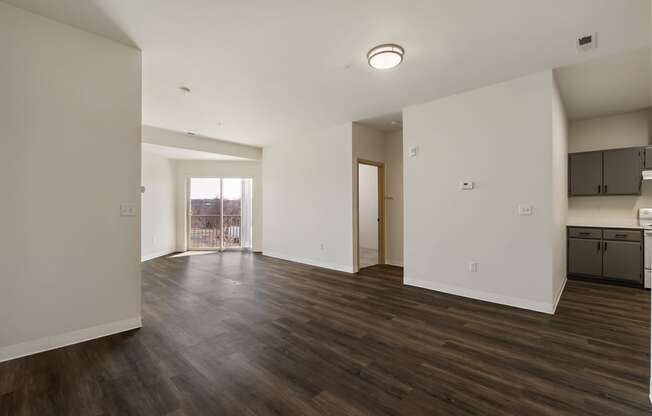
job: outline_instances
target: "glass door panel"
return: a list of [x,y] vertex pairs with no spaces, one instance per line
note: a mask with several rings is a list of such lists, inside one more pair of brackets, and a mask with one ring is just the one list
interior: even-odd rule
[[189,224],[189,249],[219,249],[221,246],[221,201],[220,197],[221,193],[220,178],[190,178]]
[[242,196],[242,179],[238,178],[224,178],[223,183],[223,248],[241,248]]

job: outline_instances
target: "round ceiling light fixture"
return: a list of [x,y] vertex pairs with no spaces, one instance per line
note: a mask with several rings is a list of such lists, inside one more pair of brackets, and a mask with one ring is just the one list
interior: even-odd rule
[[404,54],[404,50],[401,46],[394,44],[382,44],[371,49],[367,54],[367,59],[370,66],[376,69],[388,69],[396,67],[402,62]]

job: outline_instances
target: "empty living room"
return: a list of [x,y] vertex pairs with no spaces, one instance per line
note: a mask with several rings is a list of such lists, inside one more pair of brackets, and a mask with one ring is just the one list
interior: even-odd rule
[[0,0],[0,226],[0,416],[405,415],[560,415],[652,415],[651,339],[652,233],[652,0],[277,0]]

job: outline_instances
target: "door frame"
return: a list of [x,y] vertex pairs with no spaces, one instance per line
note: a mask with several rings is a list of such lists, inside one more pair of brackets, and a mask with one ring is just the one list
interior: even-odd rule
[[385,163],[381,162],[358,158],[356,165],[356,191],[355,210],[357,230],[356,233],[356,267],[358,272],[360,269],[360,218],[359,193],[360,189],[359,176],[359,171],[360,165],[364,165],[373,166],[378,168],[378,264],[385,264],[385,254],[386,249],[385,244],[385,225],[386,221],[385,212]]

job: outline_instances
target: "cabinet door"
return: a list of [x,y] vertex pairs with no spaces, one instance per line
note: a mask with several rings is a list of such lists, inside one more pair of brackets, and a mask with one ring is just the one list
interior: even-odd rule
[[642,277],[642,247],[640,242],[610,241],[603,241],[603,277],[640,282]]
[[586,153],[578,153],[569,155],[569,193],[571,196],[592,195],[597,195],[601,194],[602,186],[602,152],[590,152]]
[[625,149],[620,149],[604,151],[603,160],[603,194],[610,195],[623,195],[640,194],[642,162],[641,152],[641,148],[627,148]]
[[602,242],[599,240],[594,240],[570,238],[568,241],[568,274],[592,276],[602,276],[602,251],[601,246]]
[[652,169],[652,147],[645,148],[644,168],[647,169]]

